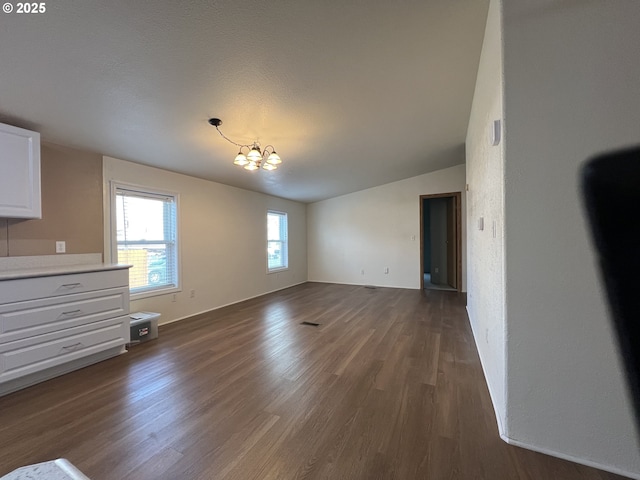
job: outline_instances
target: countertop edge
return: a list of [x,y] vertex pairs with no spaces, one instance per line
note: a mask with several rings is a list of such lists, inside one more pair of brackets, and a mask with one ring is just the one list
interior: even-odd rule
[[0,281],[29,278],[62,275],[81,273],[86,273],[102,271],[128,269],[133,265],[125,264],[99,263],[101,264],[87,264],[65,265],[19,269],[0,271]]

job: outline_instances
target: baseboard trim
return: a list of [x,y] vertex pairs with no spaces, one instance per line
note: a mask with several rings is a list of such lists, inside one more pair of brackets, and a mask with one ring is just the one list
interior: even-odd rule
[[340,285],[359,286],[363,287],[368,286],[372,286],[378,288],[392,288],[397,289],[416,290],[420,290],[420,287],[401,286],[387,285],[379,285],[367,283],[362,283],[340,282],[335,281],[313,280],[308,280],[308,283],[312,283],[331,284]]
[[193,318],[201,315],[205,315],[211,312],[233,305],[246,301],[264,296],[273,293],[297,286],[302,284],[307,283],[306,279],[305,281],[300,282],[275,289],[252,296],[248,297],[212,308],[200,312],[194,313],[173,319],[159,322],[159,326],[166,325],[176,322],[184,320]]
[[500,438],[508,444],[540,453],[594,468],[612,473],[637,480],[640,480],[640,474],[630,472],[608,465],[602,464],[598,462],[588,460],[541,447],[533,445],[500,434]]
[[479,356],[481,365],[485,379],[485,383],[488,389],[497,424],[498,435],[503,439],[507,438],[505,428],[502,417],[496,406],[496,395],[492,388],[491,384],[487,380],[488,376],[485,368],[486,362],[483,357],[482,351],[479,347],[478,336],[474,328],[474,324],[471,320],[471,315],[468,306],[466,306],[467,315],[476,346],[476,350]]
[[497,422],[498,433],[501,439],[507,444],[544,454],[590,467],[605,471],[637,480],[640,480],[640,474],[630,472],[622,469],[577,457],[523,442],[508,436],[507,431],[500,415],[496,407],[495,396],[495,392],[492,390],[491,385],[487,380],[487,373],[485,369],[485,362],[483,358],[482,351],[478,346],[478,336],[473,326],[474,324],[471,320],[471,315],[467,306],[467,315],[471,328],[485,378]]

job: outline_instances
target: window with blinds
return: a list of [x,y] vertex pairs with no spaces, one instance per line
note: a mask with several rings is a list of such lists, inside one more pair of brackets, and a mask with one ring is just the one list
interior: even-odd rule
[[287,240],[288,234],[288,225],[287,214],[282,212],[268,211],[267,214],[267,266],[269,272],[280,270],[288,268],[288,244]]
[[152,294],[169,289],[178,289],[177,242],[177,196],[156,191],[120,185],[114,185],[115,199],[114,211],[115,219],[115,251],[118,263],[131,264],[129,281],[131,294]]

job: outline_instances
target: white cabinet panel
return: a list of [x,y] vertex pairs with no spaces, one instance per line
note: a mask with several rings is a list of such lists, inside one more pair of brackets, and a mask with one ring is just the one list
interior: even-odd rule
[[129,300],[128,289],[123,287],[93,292],[0,305],[0,344],[50,332],[96,322],[117,316],[125,315],[129,310],[128,304]]
[[127,269],[105,271],[62,275],[47,276],[7,280],[2,282],[0,290],[0,304],[41,298],[45,298],[79,293],[129,285]]
[[59,274],[46,276],[0,280],[0,395],[7,393],[124,352],[124,346],[130,341],[128,268],[115,267],[91,272]]
[[41,218],[40,167],[40,137],[39,133],[0,123],[0,217],[15,218]]
[[61,364],[115,346],[122,345],[125,341],[122,321],[111,319],[92,326],[91,330],[86,332],[87,326],[73,328],[64,332],[57,332],[36,337],[31,341],[24,340],[0,345],[0,382],[9,380]]

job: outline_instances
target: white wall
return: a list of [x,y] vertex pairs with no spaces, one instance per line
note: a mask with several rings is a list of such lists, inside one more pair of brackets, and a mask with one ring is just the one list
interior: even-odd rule
[[[306,205],[163,170],[107,157],[103,158],[104,194],[110,193],[109,182],[113,180],[176,192],[180,194],[179,232],[182,291],[176,295],[176,301],[172,302],[172,295],[163,295],[132,301],[131,311],[154,311],[162,314],[160,323],[165,323],[307,281],[306,224]],[[288,213],[289,237],[289,269],[283,272],[266,274],[266,214],[268,208]],[[105,252],[110,252],[108,214],[105,225]],[[190,298],[190,290],[196,290],[195,298]]]
[[[490,142],[493,121],[503,119],[503,92],[504,86],[502,56],[501,7],[499,0],[491,0],[466,140],[466,173],[469,190],[467,194],[467,214],[468,270],[467,277],[468,287],[467,310],[496,414],[501,435],[505,435],[506,398],[505,332],[504,231],[504,141],[494,147]],[[484,221],[484,230],[479,230],[478,223],[481,217]]]
[[[462,192],[462,289],[466,292],[465,194],[465,168],[463,164],[453,167],[311,204],[307,208],[309,281],[381,286],[419,289],[422,269],[420,262],[420,195],[454,192]],[[385,267],[389,267],[389,274],[384,274]]]
[[508,435],[515,443],[640,477],[640,455],[620,364],[578,192],[578,169],[585,159],[601,151],[640,142],[640,63],[637,58],[640,45],[640,2],[632,0],[565,2],[510,0],[504,3],[504,50],[506,143],[505,148],[505,202],[507,354],[508,373],[507,412]]

